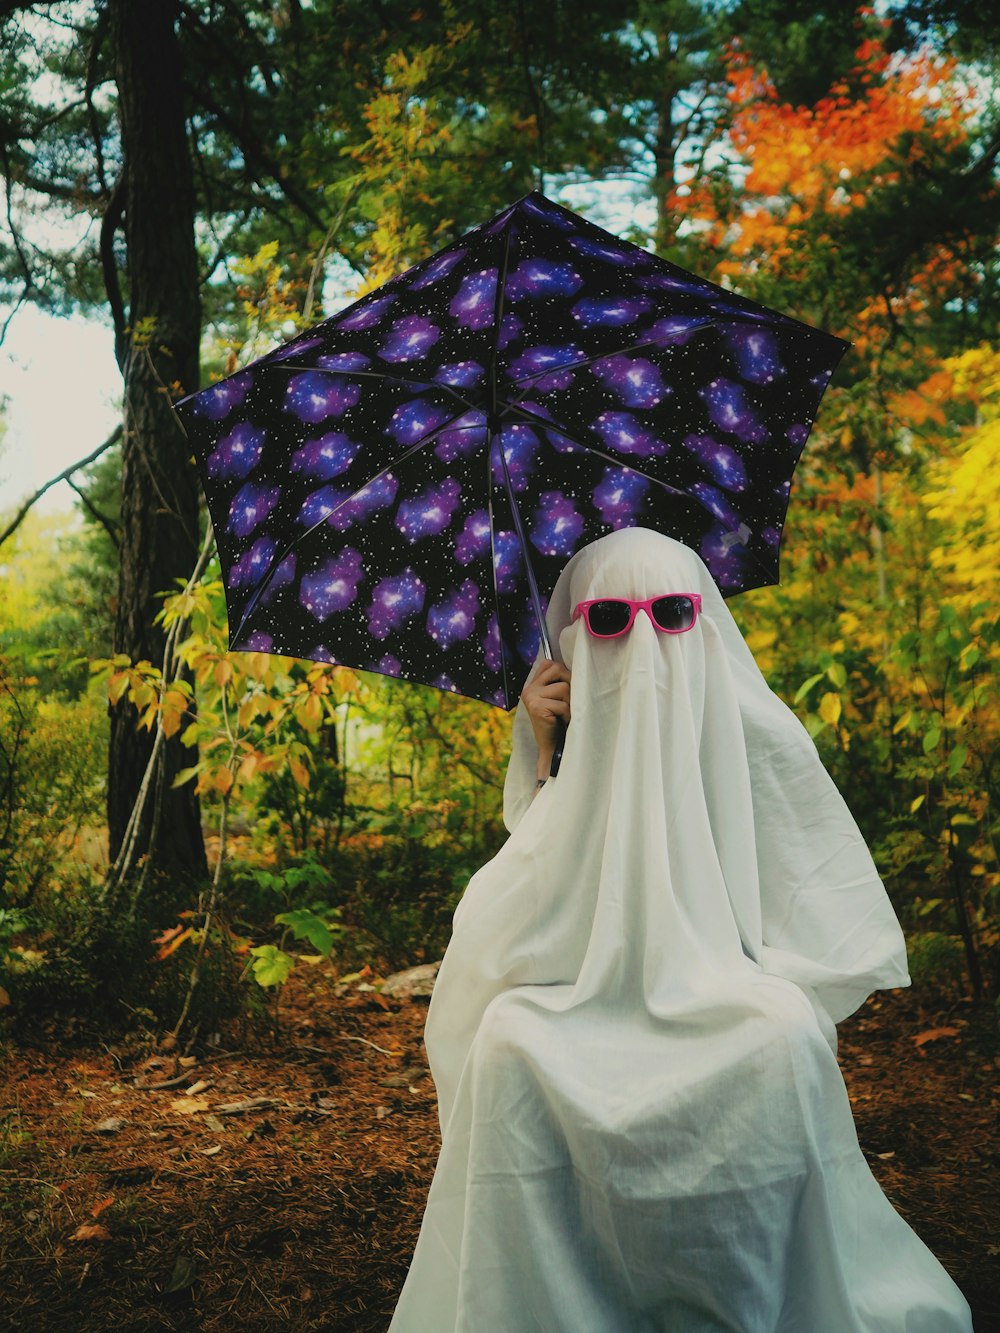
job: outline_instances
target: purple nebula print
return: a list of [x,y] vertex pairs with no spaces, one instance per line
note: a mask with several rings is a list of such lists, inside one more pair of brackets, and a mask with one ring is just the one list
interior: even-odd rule
[[739,540],[734,540],[735,534],[720,527],[713,527],[702,540],[697,551],[721,589],[741,587],[747,555],[746,547]]
[[744,441],[763,442],[769,438],[768,432],[749,402],[742,386],[723,377],[718,377],[710,382],[708,386],[698,391],[706,403],[710,419],[714,425]]
[[448,419],[451,414],[446,410],[424,400],[416,399],[397,407],[392,416],[387,431],[397,442],[409,446],[415,444]]
[[755,310],[748,310],[747,304],[741,304],[734,300],[720,299],[720,293],[716,292],[710,304],[712,309],[726,316],[734,316],[739,319],[766,320],[770,323],[776,323],[789,325],[794,322],[777,312],[762,307]]
[[[539,444],[538,437],[528,425],[516,423],[502,428],[499,439],[499,447],[503,449],[503,457],[506,461],[512,488],[516,493],[524,490],[533,471]],[[499,487],[505,487],[504,470],[498,447],[494,445],[491,456],[491,466],[494,483]]]
[[192,399],[191,408],[196,415],[212,420],[222,420],[237,406],[243,402],[253,382],[252,374],[246,371],[237,374],[201,392]]
[[464,566],[476,559],[484,556],[490,551],[490,520],[487,510],[478,510],[467,517],[456,542],[455,553],[458,563]]
[[317,365],[325,370],[346,372],[364,370],[370,363],[370,358],[359,352],[348,351],[317,357]]
[[703,330],[713,326],[714,321],[708,316],[688,316],[676,315],[656,321],[642,336],[645,340],[664,345],[682,345],[688,342],[691,337]]
[[594,428],[608,446],[622,453],[636,454],[641,457],[661,456],[667,452],[667,445],[654,435],[631,415],[623,412],[605,412],[594,422]]
[[248,536],[268,515],[280,501],[282,491],[277,487],[256,486],[248,482],[237,492],[231,503],[227,525],[227,529],[239,537]]
[[322,344],[323,338],[319,336],[304,337],[300,340],[293,340],[275,351],[271,356],[271,361],[281,361],[296,356]]
[[467,456],[484,445],[486,436],[486,421],[484,412],[477,410],[465,413],[441,432],[434,450],[435,456],[445,462],[452,462],[459,457]]
[[338,507],[327,520],[329,526],[340,532],[344,532],[355,523],[366,519],[379,510],[388,506],[394,501],[398,488],[398,481],[392,473],[388,472],[373,479]]
[[[668,291],[713,298],[717,298],[720,294],[719,289],[707,282],[690,275],[657,272],[640,276],[636,281],[636,285],[646,290]],[[740,313],[746,313],[741,309]]]
[[269,568],[278,551],[278,543],[268,538],[262,537],[257,539],[249,549],[243,553],[230,569],[226,581],[228,587],[235,588],[244,585],[256,586]]
[[382,579],[374,588],[372,602],[367,611],[369,630],[376,639],[383,640],[393,631],[400,629],[407,620],[422,610],[426,595],[426,586],[408,567],[398,575]]
[[516,531],[500,531],[495,534],[494,545],[494,555],[497,592],[507,595],[516,591],[519,577],[523,567],[523,552]]
[[456,684],[447,675],[441,674],[434,678],[430,683],[435,688],[455,693],[459,692]]
[[279,564],[260,595],[259,604],[265,606],[270,602],[281,588],[286,586],[294,581],[296,569],[296,557],[294,553],[289,553]]
[[337,665],[337,660],[326,645],[320,644],[315,646],[305,655],[307,659],[322,662],[329,665]]
[[771,524],[761,530],[760,536],[767,545],[772,547],[777,548],[780,542],[781,536],[780,530]]
[[688,491],[697,498],[713,516],[719,520],[729,532],[739,530],[741,518],[738,512],[734,509],[725,495],[715,487],[705,482],[697,481],[689,486]]
[[452,252],[440,255],[430,260],[423,272],[409,282],[410,289],[416,291],[423,290],[444,278],[465,256],[465,251],[460,249]]
[[477,330],[489,327],[494,321],[498,269],[490,268],[467,276],[462,280],[457,293],[449,305],[449,312],[459,325]]
[[525,299],[548,299],[554,297],[566,298],[575,294],[583,286],[583,278],[567,263],[550,261],[540,258],[522,260],[508,277],[506,289],[508,298],[513,301]]
[[771,383],[777,376],[785,374],[786,369],[780,358],[779,344],[774,333],[761,327],[743,326],[726,329],[723,335],[724,341],[734,355],[739,375],[742,379],[755,384]]
[[303,502],[297,516],[297,522],[311,528],[324,520],[350,496],[350,491],[330,486],[324,486],[310,493]]
[[575,250],[586,255],[620,266],[633,266],[638,263],[649,262],[651,258],[647,253],[635,247],[627,249],[587,237],[571,237],[569,242]]
[[634,323],[652,306],[652,300],[644,297],[586,298],[576,303],[572,311],[573,318],[586,328],[598,326],[619,328]]
[[431,639],[440,647],[446,650],[470,637],[474,629],[479,610],[479,588],[470,580],[465,580],[460,589],[454,590],[441,602],[431,606],[428,612],[427,627]]
[[538,654],[540,643],[540,636],[537,622],[533,610],[527,614],[522,621],[516,645],[517,652],[523,661],[529,664],[533,664]]
[[664,383],[659,368],[647,359],[627,356],[614,356],[594,363],[593,370],[596,377],[626,406],[634,408],[652,408],[659,404],[672,389]]
[[730,491],[742,492],[747,487],[747,475],[743,459],[731,446],[717,441],[709,435],[690,434],[682,441],[684,448],[690,451],[699,462],[709,473],[717,484]]
[[368,329],[374,326],[397,299],[395,293],[371,298],[363,298],[359,305],[341,317],[334,317],[335,328],[355,331]]
[[208,457],[206,463],[209,477],[246,477],[256,465],[262,454],[266,431],[249,423],[241,423],[219,441],[217,447]]
[[441,329],[425,317],[411,315],[396,321],[387,340],[377,353],[380,358],[392,364],[424,359],[441,335]]
[[402,663],[396,657],[391,654],[386,654],[381,658],[377,664],[377,670],[382,674],[395,677],[399,677],[402,670]]
[[507,313],[502,318],[497,341],[497,345],[500,350],[504,350],[512,343],[518,340],[524,331],[524,323],[517,316]]
[[789,427],[786,432],[786,437],[792,445],[800,446],[804,445],[809,435],[809,426],[800,423],[796,423]]
[[346,546],[339,554],[328,560],[313,573],[304,575],[300,583],[299,600],[307,611],[319,621],[324,621],[331,615],[347,608],[357,597],[358,585],[364,577],[360,552]]
[[563,230],[574,230],[577,224],[572,218],[553,210],[549,201],[545,201],[547,206],[543,208],[535,199],[528,197],[521,201],[521,206],[524,211],[531,213],[548,225],[553,225]]
[[340,432],[330,432],[317,439],[310,441],[293,453],[290,464],[291,471],[300,471],[322,480],[329,480],[345,472],[354,460],[361,446]]
[[285,410],[304,423],[316,424],[332,416],[339,416],[359,402],[361,395],[361,386],[355,383],[347,382],[323,372],[309,371],[295,376],[290,380],[286,390]]
[[497,618],[494,614],[489,617],[486,635],[483,641],[484,660],[488,669],[495,672],[500,670],[502,664],[501,651],[501,643]]
[[481,381],[485,373],[484,367],[472,359],[443,365],[435,372],[434,377],[435,382],[459,388],[471,387]]
[[540,506],[536,511],[530,535],[531,543],[545,556],[568,556],[573,553],[583,531],[584,519],[577,511],[571,498],[567,498],[559,491],[547,491],[540,495]]
[[396,527],[412,543],[439,534],[447,528],[461,500],[461,487],[455,479],[447,478],[439,484],[429,487],[415,497],[400,503],[395,519]]
[[261,631],[255,631],[248,636],[240,651],[249,651],[270,653],[273,649],[274,643],[273,636]]
[[632,525],[635,517],[641,507],[650,488],[650,483],[646,478],[628,468],[606,468],[602,479],[593,492],[593,502],[603,522],[615,530]]
[[563,390],[571,386],[575,377],[569,367],[573,362],[585,361],[587,355],[577,346],[547,346],[543,345],[527,349],[510,364],[508,375],[515,382],[533,380],[532,388],[543,392]]
[[[568,453],[579,451],[581,447],[554,428],[543,431],[543,437],[557,452]],[[552,415],[546,405],[528,400],[524,400],[519,404],[524,410],[544,420],[551,420]]]

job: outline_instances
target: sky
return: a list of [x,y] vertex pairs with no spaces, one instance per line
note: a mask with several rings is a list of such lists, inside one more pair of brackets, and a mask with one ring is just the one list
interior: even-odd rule
[[[4,415],[7,429],[0,446],[0,516],[16,508],[19,502],[65,468],[91,452],[112,433],[119,420],[122,381],[114,356],[114,341],[110,325],[83,318],[56,318],[26,304],[14,317],[0,352],[0,400],[6,399]],[[69,512],[76,497],[70,487],[61,482],[37,502],[40,512]]]

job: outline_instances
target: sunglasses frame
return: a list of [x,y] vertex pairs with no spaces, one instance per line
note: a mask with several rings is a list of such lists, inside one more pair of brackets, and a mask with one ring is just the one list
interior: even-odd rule
[[[700,594],[685,592],[662,593],[647,599],[637,600],[624,597],[616,597],[608,596],[592,599],[578,603],[574,609],[571,619],[571,623],[582,615],[587,632],[593,637],[600,639],[610,639],[620,637],[630,631],[639,610],[644,610],[653,626],[659,633],[676,634],[688,632],[697,622],[701,610],[702,598]],[[653,603],[670,597],[686,597],[693,603],[694,613],[691,624],[681,629],[666,629],[658,624],[652,614]],[[627,623],[623,629],[612,634],[598,634],[591,628],[589,611],[592,606],[607,602],[616,602],[630,607],[630,615]]]

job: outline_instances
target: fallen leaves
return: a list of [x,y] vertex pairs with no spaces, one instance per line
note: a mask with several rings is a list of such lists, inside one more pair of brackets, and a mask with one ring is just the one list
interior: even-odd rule
[[960,1029],[956,1027],[943,1026],[927,1029],[912,1036],[912,1040],[917,1048],[919,1055],[926,1056],[925,1046],[935,1041],[948,1038],[956,1038],[960,1036]]

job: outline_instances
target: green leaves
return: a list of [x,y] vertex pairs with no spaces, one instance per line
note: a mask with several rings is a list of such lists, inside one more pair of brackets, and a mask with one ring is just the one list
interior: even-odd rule
[[322,955],[329,956],[332,948],[335,934],[342,934],[343,928],[338,922],[329,924],[314,912],[307,909],[298,909],[279,914],[274,917],[276,923],[287,925],[295,937],[308,940]]
[[264,988],[282,984],[289,976],[295,963],[294,957],[272,945],[252,947],[249,951],[255,960],[251,965],[255,979]]

